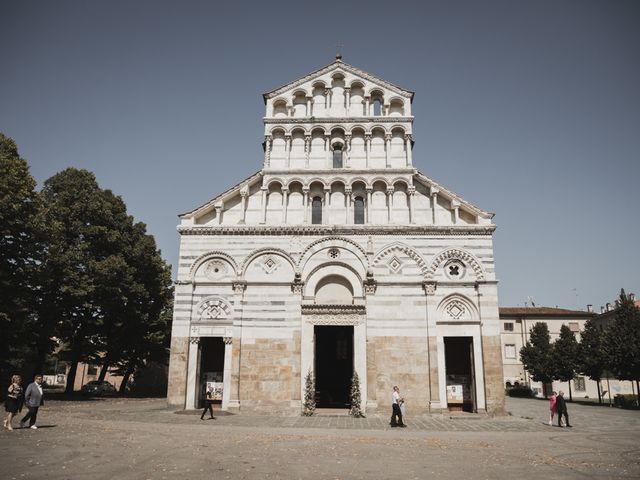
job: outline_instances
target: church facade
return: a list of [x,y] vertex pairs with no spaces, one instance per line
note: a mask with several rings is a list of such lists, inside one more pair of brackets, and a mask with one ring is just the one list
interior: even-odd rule
[[263,95],[266,107],[264,122],[264,158],[261,170],[197,208],[180,216],[180,259],[176,285],[169,374],[168,404],[188,409],[199,407],[205,390],[213,390],[223,409],[245,413],[262,412],[297,415],[301,411],[307,373],[314,375],[317,407],[347,408],[353,371],[359,375],[363,410],[370,413],[390,410],[392,386],[399,385],[413,413],[437,412],[447,409],[499,413],[505,408],[499,315],[492,238],[495,227],[491,215],[413,168],[412,103],[414,93],[347,64],[339,56],[331,64]]

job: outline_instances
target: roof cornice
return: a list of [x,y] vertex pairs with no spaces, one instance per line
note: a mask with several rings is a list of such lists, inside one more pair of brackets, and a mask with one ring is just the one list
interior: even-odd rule
[[308,81],[316,76],[324,74],[337,69],[342,69],[385,87],[401,95],[407,96],[411,99],[413,99],[415,92],[403,88],[344,62],[342,60],[336,59],[335,61],[296,80],[263,94],[263,98],[266,104],[266,100],[274,97],[292,88],[294,88]]
[[178,226],[177,230],[182,235],[312,235],[409,235],[413,234],[435,236],[490,236],[495,231],[496,225],[485,225],[445,226],[423,225],[245,225],[223,226]]

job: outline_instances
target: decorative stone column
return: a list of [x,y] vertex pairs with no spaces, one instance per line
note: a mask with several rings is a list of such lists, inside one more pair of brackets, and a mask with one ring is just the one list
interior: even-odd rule
[[305,135],[305,168],[309,168],[309,161],[311,145],[311,135]]
[[333,167],[332,161],[331,150],[331,134],[329,133],[325,133],[325,146],[326,156],[327,168],[330,168],[329,169]]
[[265,168],[269,168],[270,166],[270,158],[272,146],[272,143],[273,139],[271,135],[266,135],[265,138],[265,153],[264,164]]
[[345,197],[346,205],[346,225],[351,224],[356,222],[353,221],[353,216],[351,215],[352,199],[352,188],[350,187],[345,187],[345,193],[346,199]]
[[216,216],[219,225],[222,224],[222,216],[224,204],[222,201],[218,203],[214,205],[214,207],[216,212]]
[[415,221],[414,209],[415,193],[416,190],[414,185],[410,185],[407,192],[408,196],[407,201],[408,199],[409,209],[409,223],[414,225]]
[[366,134],[365,135],[365,167],[369,169],[369,160],[371,148],[371,142],[372,136],[370,133]]
[[246,218],[247,200],[249,193],[249,189],[248,185],[244,185],[240,190],[242,218],[240,223],[245,225],[246,221]]
[[196,403],[197,399],[196,392],[198,380],[198,365],[199,351],[200,337],[190,337],[189,342],[189,353],[187,371],[187,385],[185,409],[196,409],[197,405]]
[[246,281],[236,280],[232,280],[233,296],[234,316],[233,331],[225,333],[224,337],[231,338],[232,343],[228,346],[231,358],[229,375],[227,375],[226,361],[227,349],[225,345],[225,370],[224,377],[225,383],[224,388],[227,388],[226,379],[229,378],[229,393],[227,396],[229,409],[240,409],[240,398],[241,364],[240,364],[242,344],[242,325],[244,293],[247,285]]
[[268,187],[262,185],[261,190],[261,208],[262,210],[261,215],[261,219],[260,223],[265,224],[266,222],[266,210],[268,198]]
[[290,168],[291,152],[291,148],[292,138],[290,134],[285,134],[285,149],[287,154],[287,158],[286,163],[287,168]]
[[282,218],[283,224],[287,224],[287,213],[288,195],[289,191],[287,187],[283,185],[282,190]]
[[432,222],[434,226],[436,223],[436,214],[437,198],[439,191],[439,189],[435,188],[432,187],[430,191],[432,208]]
[[437,281],[429,280],[422,283],[425,294],[425,319],[427,335],[427,354],[428,370],[429,392],[429,410],[440,410],[444,408],[440,401],[438,361],[436,326],[436,317],[435,319],[437,305],[435,297],[437,286]]
[[224,350],[223,382],[223,389],[222,410],[226,410],[229,408],[231,393],[232,392],[231,388],[232,380],[231,382],[233,355],[233,336],[226,336],[223,339],[225,345]]
[[370,105],[371,101],[371,97],[369,96],[365,96],[365,106],[366,116],[371,116]]
[[350,168],[350,158],[351,142],[352,136],[350,133],[346,133],[345,136],[345,143],[343,155],[343,168]]
[[310,189],[306,186],[302,188],[303,196],[303,204],[304,218],[303,220],[306,225],[309,221],[308,218],[309,214],[308,210],[309,210],[308,206],[309,202],[309,195]]
[[404,136],[405,143],[406,161],[406,166],[411,166],[412,164],[412,135],[408,134]]
[[312,116],[311,107],[312,109],[312,96],[306,96],[306,116],[308,117]]
[[366,194],[365,217],[366,215],[365,222],[368,224],[372,223],[371,222],[371,211],[370,213],[372,197],[373,189],[372,187],[366,187],[365,192],[366,190]]
[[452,198],[451,203],[451,207],[454,213],[453,223],[458,225],[459,221],[459,212],[460,202]]
[[393,198],[394,191],[394,187],[388,187],[386,191],[387,197],[388,220],[388,223],[392,223]]
[[388,133],[386,133],[384,139],[385,137],[385,159],[386,167],[390,169],[390,165],[391,141],[392,135]]
[[322,224],[329,224],[329,214],[330,198],[331,188],[329,187],[325,187],[324,190],[324,197],[322,217]]
[[351,88],[349,87],[344,87],[345,95],[345,101],[346,99],[345,106],[345,116],[349,116],[350,104],[350,92]]
[[325,116],[329,116],[326,114],[330,113],[327,111],[331,108],[332,104],[332,91],[330,88],[326,88],[324,92],[325,94],[325,107],[326,113],[325,111]]

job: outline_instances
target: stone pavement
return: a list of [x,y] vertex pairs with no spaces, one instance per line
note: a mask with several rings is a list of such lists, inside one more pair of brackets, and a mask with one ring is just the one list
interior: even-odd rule
[[546,425],[547,403],[539,400],[507,399],[511,416],[493,419],[451,419],[442,415],[408,418],[409,429],[389,429],[386,416],[355,419],[344,417],[313,417],[219,416],[217,420],[201,421],[195,413],[177,414],[165,407],[162,399],[116,399],[48,402],[39,415],[42,428],[0,432],[0,450],[2,454],[2,478],[96,479],[197,478],[234,479],[381,479],[392,478],[415,479],[448,477],[577,479],[588,478],[640,478],[640,412],[570,404],[570,417],[575,429],[563,429]]

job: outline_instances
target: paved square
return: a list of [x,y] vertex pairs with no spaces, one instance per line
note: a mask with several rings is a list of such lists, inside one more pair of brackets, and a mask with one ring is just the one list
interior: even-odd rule
[[508,399],[508,409],[513,416],[494,419],[454,419],[438,415],[407,419],[408,429],[390,429],[385,416],[354,419],[347,417],[298,417],[220,416],[215,420],[201,421],[196,413],[177,414],[166,408],[163,399],[116,399],[72,401],[51,401],[41,410],[39,430],[20,429],[0,432],[3,478],[28,479],[112,479],[212,478],[218,479],[349,479],[500,478],[543,478],[547,479],[588,478],[640,478],[640,412],[593,406],[569,404],[573,430],[547,426],[547,402],[538,400]]

